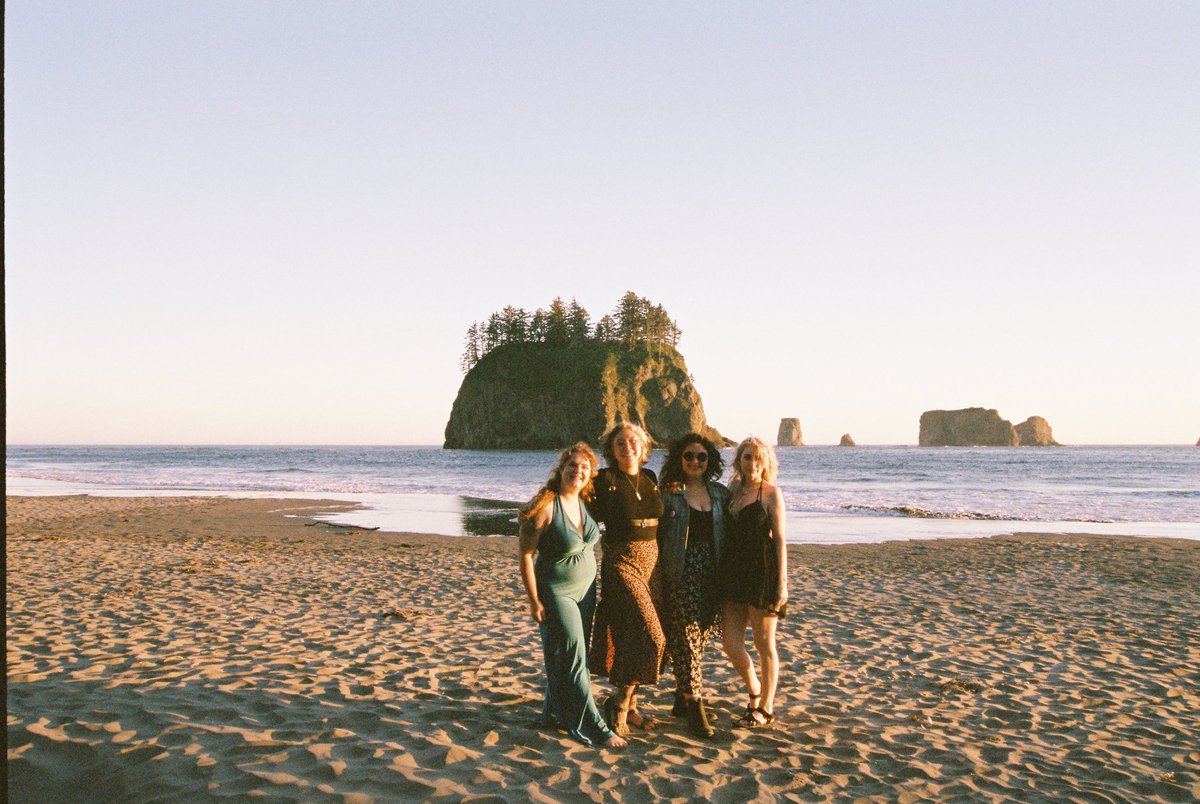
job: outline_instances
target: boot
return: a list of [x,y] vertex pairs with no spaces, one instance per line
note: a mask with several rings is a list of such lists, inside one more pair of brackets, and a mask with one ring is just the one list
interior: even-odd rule
[[703,699],[687,700],[688,729],[692,735],[704,739],[711,739],[715,734],[715,730],[708,720],[707,713]]

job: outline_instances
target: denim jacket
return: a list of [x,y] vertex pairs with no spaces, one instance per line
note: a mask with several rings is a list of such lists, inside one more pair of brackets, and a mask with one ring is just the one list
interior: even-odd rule
[[[683,575],[685,558],[688,544],[689,522],[689,508],[684,490],[671,491],[665,486],[660,489],[664,512],[658,527],[659,559],[666,583],[670,586],[679,582]],[[720,556],[724,531],[724,521],[728,506],[729,492],[725,486],[715,481],[708,481],[707,485],[712,504],[713,521],[714,559]]]

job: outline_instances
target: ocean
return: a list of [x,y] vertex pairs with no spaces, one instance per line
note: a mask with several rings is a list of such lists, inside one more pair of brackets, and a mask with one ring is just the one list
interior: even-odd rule
[[[786,540],[796,543],[844,543],[983,536],[1015,532],[1049,532],[1138,535],[1200,539],[1200,448],[1187,446],[1105,446],[1038,448],[815,447],[779,448],[780,484],[788,510]],[[275,496],[359,501],[364,509],[323,516],[331,522],[389,530],[460,535],[512,535],[515,509],[543,482],[557,455],[549,451],[463,451],[421,446],[8,446],[6,453],[7,494],[34,494]],[[658,472],[665,453],[655,452],[648,466]]]

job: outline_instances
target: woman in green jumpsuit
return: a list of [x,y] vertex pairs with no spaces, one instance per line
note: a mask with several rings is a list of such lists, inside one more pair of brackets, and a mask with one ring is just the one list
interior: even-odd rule
[[582,501],[592,493],[592,482],[599,460],[587,444],[581,442],[564,451],[546,484],[520,513],[520,568],[533,619],[539,624],[547,677],[543,722],[556,722],[582,743],[617,748],[625,747],[625,740],[608,729],[592,697],[587,651],[596,603],[596,575],[595,546],[601,534]]

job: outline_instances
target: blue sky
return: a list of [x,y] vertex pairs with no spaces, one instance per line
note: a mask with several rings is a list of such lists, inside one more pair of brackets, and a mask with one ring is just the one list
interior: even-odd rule
[[799,416],[808,442],[915,443],[922,410],[983,405],[1016,422],[1042,414],[1065,443],[1194,443],[1200,432],[1197,307],[1200,273],[1200,3],[473,3],[197,2],[7,2],[5,39],[7,427],[9,443],[439,443],[460,379],[458,360],[467,326],[509,303],[530,309],[573,296],[597,318],[630,289],[667,307],[683,331],[681,346],[713,424],[729,436],[773,435],[780,417]]

